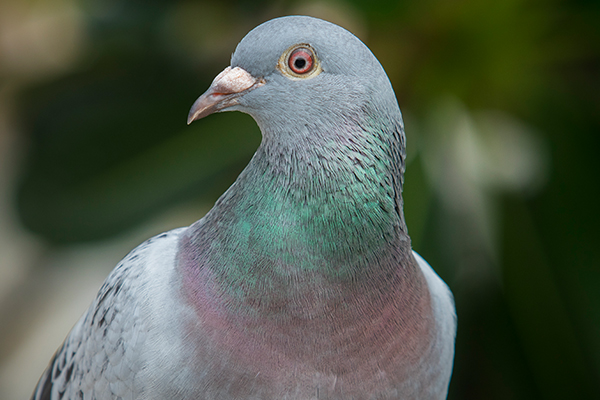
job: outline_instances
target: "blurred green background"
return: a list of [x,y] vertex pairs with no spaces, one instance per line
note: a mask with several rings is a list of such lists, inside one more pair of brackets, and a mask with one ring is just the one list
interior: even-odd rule
[[234,180],[260,143],[260,133],[250,116],[225,112],[186,126],[188,108],[227,64],[237,42],[254,26],[275,16],[305,13],[335,22],[352,31],[370,47],[389,75],[404,114],[409,148],[405,190],[405,213],[414,246],[454,290],[459,320],[454,374],[449,399],[600,399],[600,214],[598,210],[600,155],[600,1],[576,0],[263,1],[5,0],[0,5],[0,399],[27,398],[49,359],[81,312],[85,310],[106,274],[125,253],[150,235],[196,221]]

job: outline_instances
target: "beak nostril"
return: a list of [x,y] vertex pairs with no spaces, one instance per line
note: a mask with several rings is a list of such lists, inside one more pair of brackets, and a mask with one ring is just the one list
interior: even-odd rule
[[247,91],[253,88],[264,84],[264,80],[256,78],[242,68],[229,66],[216,76],[209,89],[196,100],[190,109],[187,120],[187,124],[211,114],[237,104],[237,98]]

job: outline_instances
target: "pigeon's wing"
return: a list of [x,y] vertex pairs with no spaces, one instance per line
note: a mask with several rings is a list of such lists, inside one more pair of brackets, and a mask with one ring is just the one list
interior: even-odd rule
[[440,327],[444,332],[443,337],[448,338],[447,341],[452,344],[451,350],[453,355],[454,349],[454,339],[456,334],[457,324],[457,319],[454,298],[452,293],[446,283],[442,280],[428,263],[417,252],[413,251],[413,255],[425,276],[427,282],[431,293],[435,312],[434,316]]
[[436,347],[439,360],[432,368],[438,368],[440,375],[446,375],[443,379],[437,380],[438,384],[444,385],[439,389],[445,391],[451,375],[455,348],[455,339],[457,327],[457,319],[454,298],[449,288],[426,261],[417,253],[413,251],[413,255],[426,279],[431,295],[433,310],[437,328],[437,337],[432,344]]
[[[32,400],[87,399],[96,399],[119,398],[125,400],[134,398],[137,394],[132,385],[136,374],[141,368],[147,321],[140,316],[140,303],[148,289],[147,268],[151,257],[155,263],[157,249],[166,246],[172,250],[167,253],[172,253],[182,228],[163,233],[145,242],[132,251],[121,261],[104,282],[91,306],[74,327],[59,350],[57,351],[36,387]],[[166,255],[165,262],[172,262],[172,256]]]

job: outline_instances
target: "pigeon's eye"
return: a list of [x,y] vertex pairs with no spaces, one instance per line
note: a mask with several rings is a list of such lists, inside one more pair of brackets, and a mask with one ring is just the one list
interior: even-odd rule
[[286,77],[293,79],[304,79],[313,77],[317,75],[322,71],[319,60],[314,49],[308,44],[297,44],[287,49],[281,56],[277,67]]
[[314,64],[313,57],[311,51],[305,48],[297,48],[291,53],[289,58],[288,63],[290,69],[297,74],[305,74],[311,71]]

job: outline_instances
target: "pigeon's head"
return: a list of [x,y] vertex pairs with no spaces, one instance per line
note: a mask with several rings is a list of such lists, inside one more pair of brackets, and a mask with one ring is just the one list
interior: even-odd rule
[[256,120],[264,134],[271,132],[297,131],[303,128],[335,126],[352,121],[362,125],[361,119],[372,109],[397,121],[402,120],[391,84],[379,62],[363,42],[348,31],[332,23],[306,16],[288,16],[267,21],[249,32],[238,45],[231,59],[231,65],[217,76],[208,90],[193,104],[188,117],[188,123],[215,112],[233,110],[238,110],[249,114]]

